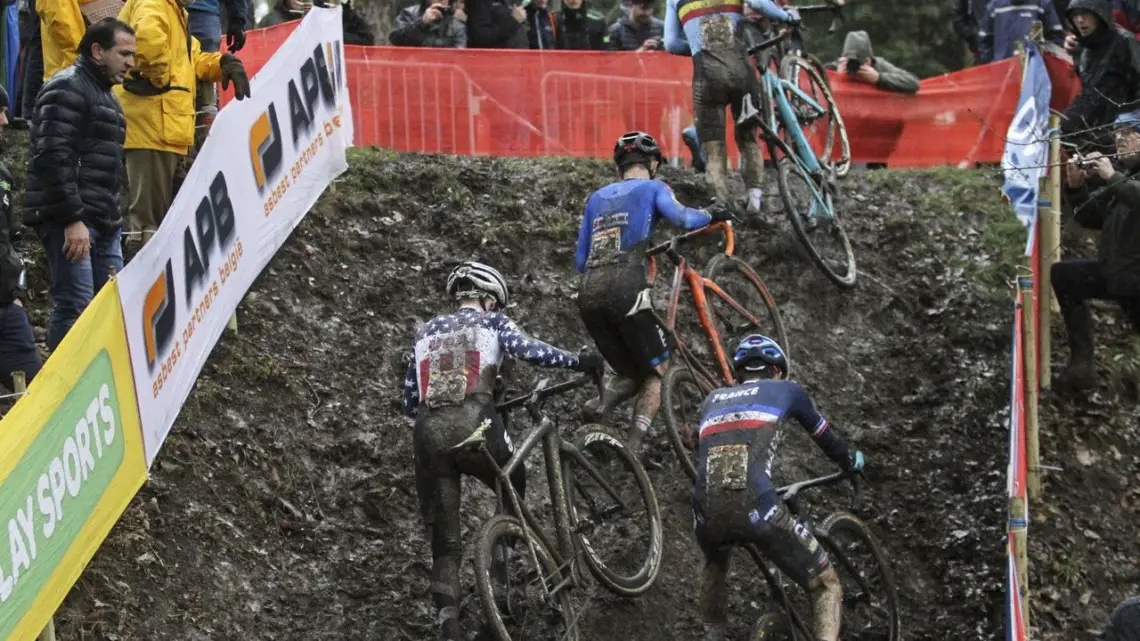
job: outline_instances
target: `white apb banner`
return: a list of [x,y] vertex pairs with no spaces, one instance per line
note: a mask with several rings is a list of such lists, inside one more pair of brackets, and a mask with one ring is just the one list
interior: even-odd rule
[[147,463],[150,467],[212,349],[247,290],[330,182],[347,169],[346,150],[352,143],[352,116],[346,82],[340,9],[313,9],[251,82],[251,98],[231,102],[218,114],[206,142],[158,231],[120,274],[119,286],[141,416]]

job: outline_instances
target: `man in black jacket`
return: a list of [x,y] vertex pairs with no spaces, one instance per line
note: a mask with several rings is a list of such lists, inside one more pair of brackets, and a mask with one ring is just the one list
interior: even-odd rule
[[39,93],[32,116],[27,186],[24,208],[24,224],[35,229],[44,246],[51,275],[53,305],[46,346],[53,351],[111,273],[124,267],[121,246],[122,218],[119,205],[120,173],[123,164],[126,120],[112,89],[134,65],[135,37],[131,27],[113,18],[106,18],[89,27],[80,43],[77,61],[48,80]]
[[1095,150],[1107,153],[1113,146],[1112,133],[1108,126],[1119,113],[1133,109],[1140,94],[1140,45],[1131,34],[1115,28],[1109,0],[1071,0],[1065,16],[1075,32],[1076,44],[1071,37],[1066,45],[1073,53],[1082,87],[1081,91],[1062,115],[1061,130],[1068,140],[1081,146],[1087,152]]
[[[328,0],[315,0],[308,2],[301,0],[279,0],[274,6],[257,24],[256,28],[263,28],[301,19],[312,6],[323,7],[331,5]],[[354,45],[371,46],[375,44],[375,37],[371,27],[353,8],[350,2],[344,1],[339,3],[342,9],[342,28],[345,45]]]
[[468,18],[468,47],[475,48],[521,49],[529,48],[528,38],[526,29],[527,13],[521,3],[517,4],[510,0],[467,0],[466,7]]
[[558,22],[557,47],[564,50],[600,50],[604,48],[606,37],[606,26],[602,14],[589,8],[586,0],[563,0]]
[[[34,335],[23,306],[26,291],[25,282],[26,274],[23,261],[15,245],[17,226],[13,217],[11,204],[13,179],[7,166],[0,162],[0,383],[14,392],[12,372],[23,371],[27,382],[31,382],[42,366],[42,362],[34,341]],[[7,91],[0,87],[0,127],[7,123],[3,112],[10,105]]]
[[1084,390],[1095,386],[1096,379],[1092,317],[1086,301],[1090,299],[1109,299],[1117,301],[1128,316],[1135,331],[1140,331],[1140,178],[1140,110],[1120,115],[1116,120],[1117,167],[1099,152],[1074,157],[1068,166],[1065,196],[1073,208],[1076,221],[1084,227],[1101,230],[1098,260],[1066,260],[1054,264],[1051,271],[1052,283],[1067,329],[1072,357],[1059,382],[1073,390]]
[[608,35],[608,46],[611,50],[643,52],[662,49],[664,40],[664,22],[653,15],[656,9],[656,0],[634,0],[630,6],[628,16],[621,18],[610,27]]

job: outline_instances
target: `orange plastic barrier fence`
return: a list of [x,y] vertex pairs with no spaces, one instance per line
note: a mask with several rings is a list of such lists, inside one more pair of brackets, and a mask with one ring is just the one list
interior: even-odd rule
[[[470,50],[348,46],[346,64],[358,146],[379,146],[402,151],[502,156],[556,156],[609,157],[614,139],[627,130],[644,130],[658,136],[668,157],[688,157],[679,132],[692,122],[691,60],[663,53],[541,52],[522,50]],[[897,168],[1000,161],[1005,133],[1016,108],[1021,74],[1016,58],[1007,60],[924,80],[918,96],[894,95],[831,73],[831,84],[846,123],[855,162],[885,162]],[[240,55],[252,76],[294,29],[294,22],[251,32]],[[1052,60],[1051,70],[1071,74],[1058,60]]]

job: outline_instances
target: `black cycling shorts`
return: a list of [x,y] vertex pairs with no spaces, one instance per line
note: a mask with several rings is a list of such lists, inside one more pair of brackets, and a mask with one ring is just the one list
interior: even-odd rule
[[[479,448],[453,454],[450,449],[470,436],[484,420],[490,421],[491,427],[487,436],[487,447],[498,465],[505,465],[514,452],[502,420],[491,404],[468,400],[464,404],[421,411],[413,429],[416,487],[424,523],[432,526],[437,514],[444,514],[449,518],[459,518],[459,505],[436,505],[442,496],[451,497],[453,493],[440,491],[441,484],[458,485],[460,476],[464,474],[476,477],[492,490],[496,481],[496,472]],[[524,494],[526,477],[525,465],[519,465],[511,475],[512,484],[520,494]]]
[[589,333],[603,357],[620,376],[637,380],[642,380],[655,373],[658,365],[669,359],[670,344],[665,331],[649,311],[643,309],[630,317],[629,312],[637,302],[638,295],[647,285],[643,265],[623,263],[593,267],[582,277],[578,301],[580,314]]
[[774,492],[767,493],[757,501],[748,500],[749,492],[739,492],[740,501],[722,500],[709,501],[706,497],[695,497],[694,503],[695,535],[707,558],[712,559],[730,552],[732,547],[752,543],[786,575],[805,589],[810,589],[813,580],[831,566],[827,554],[812,533],[809,525],[795,519]]
[[[730,107],[734,120],[738,121],[745,111],[760,110],[760,87],[757,73],[751,64],[743,45],[735,41],[718,48],[705,48],[695,55],[693,61],[693,100],[698,137],[702,141],[724,141],[726,132],[725,107]],[[755,142],[758,119],[750,119],[745,124],[736,126],[735,135],[737,142]]]

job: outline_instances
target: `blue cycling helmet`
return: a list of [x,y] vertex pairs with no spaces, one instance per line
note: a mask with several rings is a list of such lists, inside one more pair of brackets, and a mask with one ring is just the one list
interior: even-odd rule
[[743,371],[761,373],[774,367],[782,373],[786,373],[788,369],[787,357],[784,351],[773,339],[757,334],[753,334],[742,340],[733,355],[733,362],[735,369],[739,372]]

